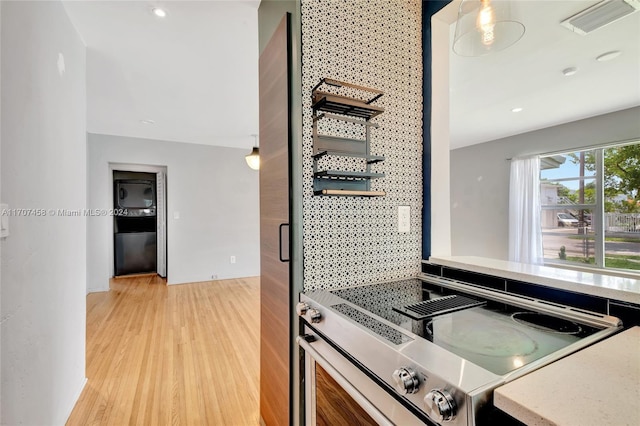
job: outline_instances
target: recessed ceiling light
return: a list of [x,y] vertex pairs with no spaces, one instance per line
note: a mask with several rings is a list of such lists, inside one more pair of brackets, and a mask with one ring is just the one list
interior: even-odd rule
[[575,75],[578,71],[579,70],[575,67],[570,67],[563,70],[562,71],[562,72],[564,76],[570,76]]
[[515,113],[517,113],[523,111],[523,108],[521,107],[515,107],[517,108],[513,108],[511,111]]
[[148,125],[155,124],[155,121],[151,119],[142,119],[144,120],[140,120],[140,123]]
[[159,7],[155,7],[152,9],[152,13],[156,16],[162,18],[166,17],[167,15],[167,11]]
[[617,51],[612,51],[604,53],[600,55],[596,58],[596,60],[602,62],[612,60],[616,58],[621,55],[621,53],[623,52],[615,50]]

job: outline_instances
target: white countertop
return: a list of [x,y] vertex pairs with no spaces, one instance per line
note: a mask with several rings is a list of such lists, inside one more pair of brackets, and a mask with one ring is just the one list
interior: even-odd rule
[[494,390],[494,405],[508,414],[530,426],[549,425],[565,426],[640,425],[640,327],[634,327],[504,385]]
[[629,278],[543,266],[472,256],[456,256],[442,257],[432,256],[429,261],[435,264],[518,280],[553,288],[633,303],[640,304],[640,280]]

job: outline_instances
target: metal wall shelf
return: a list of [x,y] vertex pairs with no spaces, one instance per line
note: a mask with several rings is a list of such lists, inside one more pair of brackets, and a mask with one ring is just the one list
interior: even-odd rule
[[351,138],[339,137],[316,134],[314,137],[314,154],[319,152],[326,151],[350,153],[366,155],[367,153],[367,141],[365,140]]
[[[383,191],[370,191],[370,179],[384,178],[384,173],[376,173],[371,170],[371,164],[383,162],[385,158],[379,155],[371,155],[370,150],[370,129],[379,127],[368,120],[382,113],[385,109],[370,105],[385,93],[381,91],[325,78],[320,81],[312,90],[313,127],[313,157],[314,195],[367,196],[383,196],[387,194]],[[330,119],[365,126],[365,140],[337,136],[323,135],[318,132],[318,122],[324,119]],[[365,171],[341,170],[319,170],[318,161],[329,156],[335,156],[359,158],[364,160],[363,167]],[[347,88],[351,92],[366,93],[369,97],[358,98],[317,90],[324,85],[336,88]]]
[[320,111],[347,115],[361,118],[368,120],[384,112],[384,109],[365,104],[365,103],[345,97],[330,94],[322,92],[318,92],[314,95],[312,107],[315,111]]
[[384,196],[387,194],[383,191],[371,191],[349,190],[340,190],[324,189],[322,190],[314,191],[314,195],[319,195],[350,196],[354,196],[373,197]]
[[382,178],[385,176],[383,173],[363,172],[351,171],[329,170],[322,171],[318,171],[314,173],[314,177],[319,178],[323,178],[327,179],[334,178],[357,179],[369,179]]
[[380,126],[375,123],[368,121],[364,121],[360,119],[355,119],[339,115],[327,113],[323,113],[314,117],[313,120],[315,122],[324,118],[328,118],[342,121],[365,125],[365,126],[369,126],[377,128]]
[[362,158],[366,160],[368,164],[372,164],[386,160],[385,157],[381,156],[350,152],[338,151],[322,151],[313,155],[313,158],[317,160],[325,156],[336,156],[351,157]]

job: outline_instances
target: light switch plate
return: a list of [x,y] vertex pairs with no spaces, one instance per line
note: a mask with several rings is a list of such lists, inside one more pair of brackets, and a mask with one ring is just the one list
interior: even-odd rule
[[398,206],[398,233],[410,233],[410,206]]

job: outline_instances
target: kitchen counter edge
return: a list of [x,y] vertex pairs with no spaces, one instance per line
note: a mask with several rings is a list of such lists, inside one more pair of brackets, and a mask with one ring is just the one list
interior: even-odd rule
[[523,281],[548,287],[636,304],[640,304],[640,280],[631,278],[557,268],[547,266],[527,264],[473,256],[431,256],[428,261],[433,264],[516,280]]
[[498,408],[530,426],[611,425],[640,425],[640,407],[637,402],[640,397],[640,364],[638,360],[637,349],[640,344],[640,327],[634,327],[609,338],[498,388],[494,393],[494,404]]

